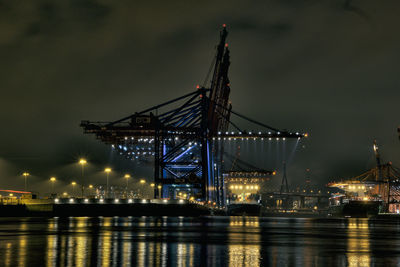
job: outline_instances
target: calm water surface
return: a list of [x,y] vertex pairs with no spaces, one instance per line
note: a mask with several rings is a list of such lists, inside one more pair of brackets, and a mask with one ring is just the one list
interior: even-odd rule
[[366,219],[314,219],[235,217],[218,217],[196,218],[164,217],[160,218],[146,217],[97,217],[93,218],[79,217],[69,218],[0,218],[0,266],[177,266],[400,266],[400,224],[396,222],[375,221]]

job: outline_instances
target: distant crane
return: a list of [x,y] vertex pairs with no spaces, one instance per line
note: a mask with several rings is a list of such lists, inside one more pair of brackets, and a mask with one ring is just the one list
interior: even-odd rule
[[283,172],[282,181],[280,189],[280,194],[285,193],[289,193],[289,189],[286,173],[286,163],[284,160],[283,165]]
[[373,142],[373,148],[376,160],[378,171],[378,180],[381,181],[382,181],[382,172],[380,156],[379,151],[379,147],[378,147],[376,139]]

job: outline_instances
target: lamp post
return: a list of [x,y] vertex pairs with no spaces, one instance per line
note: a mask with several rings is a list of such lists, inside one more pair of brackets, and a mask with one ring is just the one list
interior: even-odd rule
[[86,159],[82,158],[79,161],[80,166],[81,164],[81,182],[82,198],[84,194],[84,167],[86,163],[87,165],[87,163]]
[[155,192],[155,184],[153,183],[151,183],[150,186],[152,190],[152,194],[154,198]]
[[106,172],[106,176],[107,180],[106,185],[106,197],[109,198],[109,174],[112,170],[111,168],[107,167],[104,171]]
[[24,181],[25,185],[24,189],[25,187],[25,193],[27,190],[27,178],[30,174],[28,172],[24,172],[22,175],[24,176]]
[[90,183],[89,188],[91,191],[90,191],[92,195],[93,193],[93,185],[91,184]]
[[126,198],[128,198],[128,190],[129,192],[128,188],[129,178],[132,176],[129,174],[125,174],[124,178],[126,179]]
[[160,185],[157,186],[158,190],[158,197],[161,198],[161,196],[162,186]]
[[139,187],[140,193],[139,191],[139,196],[140,194],[142,198],[143,196],[143,190],[142,190],[144,185],[146,182],[146,180],[142,179],[140,181],[141,186]]
[[54,184],[56,180],[56,177],[52,177],[50,178],[51,186],[51,193],[54,194]]
[[75,197],[75,190],[76,182],[73,181],[71,184],[73,188],[73,192],[72,196]]

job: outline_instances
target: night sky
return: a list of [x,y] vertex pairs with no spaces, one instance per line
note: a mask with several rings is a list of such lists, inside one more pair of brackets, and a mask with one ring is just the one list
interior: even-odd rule
[[146,176],[146,169],[121,160],[92,136],[85,136],[79,126],[80,120],[111,121],[194,90],[197,84],[202,84],[212,60],[222,24],[227,23],[229,33],[228,40],[231,53],[231,99],[234,110],[278,128],[311,133],[309,139],[302,141],[289,168],[289,183],[304,182],[304,169],[310,168],[313,183],[325,183],[334,178],[354,176],[375,165],[371,142],[376,138],[384,161],[392,161],[395,165],[400,166],[400,144],[396,130],[400,122],[399,102],[400,98],[400,68],[399,1],[353,0],[285,0],[249,1],[141,1],[46,1],[0,1],[0,122],[0,187],[10,189],[23,189],[22,171],[29,170],[31,189],[39,190],[48,184],[48,178],[53,175],[67,183],[80,173],[76,160],[83,155],[91,162],[87,169],[88,180],[94,182],[104,176],[100,171],[108,164],[120,172],[130,171],[135,177]]

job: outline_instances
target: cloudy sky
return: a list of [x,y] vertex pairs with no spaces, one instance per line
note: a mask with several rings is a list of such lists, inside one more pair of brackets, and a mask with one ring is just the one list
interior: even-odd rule
[[374,166],[371,144],[374,138],[378,140],[384,160],[400,165],[400,144],[396,131],[400,121],[399,101],[400,97],[400,37],[398,33],[400,1],[352,0],[190,1],[105,1],[87,0],[53,1],[8,1],[0,0],[0,123],[0,186],[22,190],[21,170],[30,170],[32,185],[39,189],[51,175],[56,175],[67,183],[77,171],[76,159],[83,155],[91,160],[90,174],[95,178],[106,164],[112,164],[115,169],[146,175],[143,170],[120,160],[91,136],[84,136],[79,126],[81,120],[115,120],[150,106],[189,92],[203,82],[211,62],[221,25],[226,22],[229,32],[228,40],[231,51],[231,99],[234,110],[276,127],[310,132],[310,138],[302,143],[289,169],[292,181],[304,181],[304,169],[311,168],[314,181],[324,183],[335,177],[350,177]]

